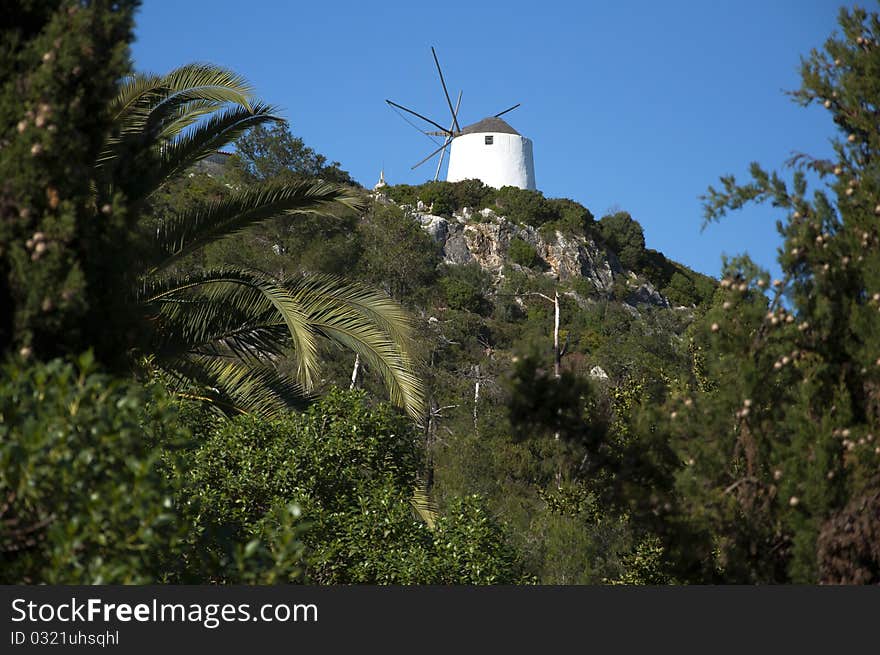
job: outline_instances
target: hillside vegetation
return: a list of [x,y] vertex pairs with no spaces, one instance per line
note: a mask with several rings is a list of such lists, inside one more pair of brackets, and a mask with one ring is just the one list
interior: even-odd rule
[[[163,75],[131,75],[127,51],[136,2],[70,3],[58,0],[15,11],[0,27],[8,52],[0,65],[0,301],[5,309],[0,324],[0,583],[258,583],[505,584],[880,583],[880,276],[880,133],[877,129],[880,18],[859,10],[840,12],[842,33],[803,61],[798,103],[821,103],[841,130],[831,161],[798,157],[784,176],[753,165],[747,184],[727,175],[703,197],[707,222],[754,202],[770,201],[779,212],[782,279],[773,280],[745,256],[725,261],[720,280],[701,275],[647,247],[639,219],[622,210],[599,218],[576,201],[474,181],[362,189],[343,168],[297,138],[239,75],[215,65],[187,65]],[[807,171],[820,181],[808,194]]]

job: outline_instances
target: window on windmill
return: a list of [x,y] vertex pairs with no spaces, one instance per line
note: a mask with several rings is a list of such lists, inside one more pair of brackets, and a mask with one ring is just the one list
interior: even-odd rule
[[486,135],[485,138],[485,144],[488,145],[492,145],[493,143],[493,135]]

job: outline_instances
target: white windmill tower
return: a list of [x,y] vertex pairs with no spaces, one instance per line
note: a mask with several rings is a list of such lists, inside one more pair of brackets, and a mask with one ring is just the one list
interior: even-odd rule
[[433,131],[421,131],[431,137],[440,136],[444,138],[442,145],[411,168],[415,169],[439,153],[440,155],[434,179],[438,179],[446,152],[449,148],[449,162],[446,181],[453,182],[469,179],[480,179],[484,184],[497,188],[511,186],[532,190],[536,190],[532,141],[520,134],[500,117],[518,107],[519,103],[503,111],[462,128],[459,124],[458,115],[462,95],[459,91],[457,104],[453,107],[436,53],[432,46],[432,52],[446,100],[452,116],[451,124],[448,129],[421,114],[389,100],[385,101],[391,106],[409,113],[437,128]]

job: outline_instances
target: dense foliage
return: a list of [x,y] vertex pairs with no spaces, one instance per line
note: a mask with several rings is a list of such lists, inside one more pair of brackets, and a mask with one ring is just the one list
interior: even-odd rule
[[395,202],[415,206],[420,201],[431,208],[432,213],[445,216],[466,208],[472,209],[493,208],[515,222],[539,227],[543,225],[587,233],[592,227],[594,220],[590,211],[578,203],[568,199],[546,199],[541,192],[509,187],[498,189],[486,186],[478,180],[466,180],[459,182],[429,182],[420,186],[402,185],[391,186],[384,190]]
[[5,3],[0,32],[0,218],[0,352],[13,348],[45,357],[83,350],[91,343],[100,344],[102,358],[113,364],[137,339],[124,303],[106,281],[129,278],[130,257],[101,257],[101,253],[128,250],[132,220],[122,196],[112,196],[96,207],[93,191],[97,174],[90,164],[97,160],[112,123],[109,107],[119,80],[129,69],[127,46],[132,34],[135,1],[67,2]]
[[632,218],[628,212],[618,212],[604,217],[600,221],[599,226],[603,238],[618,255],[622,264],[627,268],[635,270],[640,268],[645,247],[644,233],[640,224]]
[[459,498],[432,531],[415,513],[409,502],[424,470],[424,451],[411,423],[385,405],[369,407],[362,393],[331,392],[306,412],[270,422],[247,416],[205,430],[205,424],[197,425],[199,446],[180,463],[186,483],[181,496],[204,507],[199,517],[200,529],[230,529],[240,540],[248,540],[264,531],[267,511],[278,504],[297,502],[309,527],[304,536],[304,567],[306,580],[316,583],[477,584],[523,582],[522,567],[500,528],[476,497]]
[[[841,130],[831,161],[799,155],[784,176],[753,165],[748,184],[727,176],[704,197],[708,222],[753,202],[769,201],[780,210],[782,279],[773,281],[746,257],[726,260],[720,284],[648,248],[639,221],[623,210],[596,220],[583,204],[510,187],[494,190],[477,181],[388,187],[368,199],[345,171],[289,132],[236,74],[209,65],[185,66],[164,76],[126,76],[133,3],[96,2],[20,3],[0,29],[0,174],[3,318],[0,327],[0,576],[5,583],[195,582],[664,584],[675,583],[875,583],[880,581],[880,233],[880,131],[880,18],[860,10],[841,12],[842,33],[803,61],[798,103],[822,103]],[[307,405],[260,410],[268,384],[252,384],[253,366],[272,368],[272,383],[325,394]],[[458,230],[458,259],[439,231],[440,215]],[[464,230],[483,246],[481,257],[461,252]],[[398,398],[410,415],[382,402],[395,379]],[[199,399],[228,400],[225,416],[208,410]],[[210,360],[227,367],[223,376],[193,368]],[[235,137],[235,156],[211,155]],[[347,206],[329,215],[326,204],[342,200]],[[238,383],[237,397],[217,382]]]
[[4,583],[90,584],[215,581],[238,582],[269,582],[299,577],[302,547],[297,509],[292,515],[283,503],[274,507],[276,522],[271,533],[252,533],[247,541],[234,541],[221,531],[195,531],[199,505],[182,499],[184,481],[167,463],[192,446],[190,432],[178,424],[178,406],[159,385],[144,386],[99,373],[90,352],[70,364],[59,360],[26,367],[6,364],[0,377],[0,484],[3,494],[0,518],[0,579]]
[[306,145],[301,138],[294,136],[285,122],[266,125],[259,125],[241,136],[236,142],[235,152],[230,154],[230,160],[227,165],[231,183],[247,184],[262,181],[292,181],[317,178],[332,182],[356,184],[348,173],[340,168],[340,162],[328,162],[327,158]]

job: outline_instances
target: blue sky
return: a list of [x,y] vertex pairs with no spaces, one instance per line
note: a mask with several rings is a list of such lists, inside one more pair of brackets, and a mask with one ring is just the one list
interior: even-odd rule
[[571,197],[588,207],[598,218],[610,210],[628,210],[644,227],[647,245],[699,271],[718,276],[722,255],[748,254],[775,273],[778,238],[774,223],[779,214],[768,208],[748,208],[701,232],[702,214],[699,196],[724,173],[744,177],[751,160],[779,169],[794,150],[828,156],[835,127],[822,107],[800,108],[783,93],[799,86],[799,60],[836,30],[840,1],[816,0],[505,2],[252,2],[147,0],[139,12],[133,54],[137,70],[162,72],[191,61],[208,61],[232,67],[253,82],[262,99],[281,108],[295,134],[350,172],[362,185],[373,186],[383,166],[388,182],[418,184],[433,176],[435,163],[411,171],[409,167],[436,147],[393,112],[384,102],[387,97],[446,124],[450,117],[429,49],[436,47],[451,95],[464,91],[460,119],[463,126],[521,101],[522,106],[504,118],[533,141],[537,186],[548,197]]

